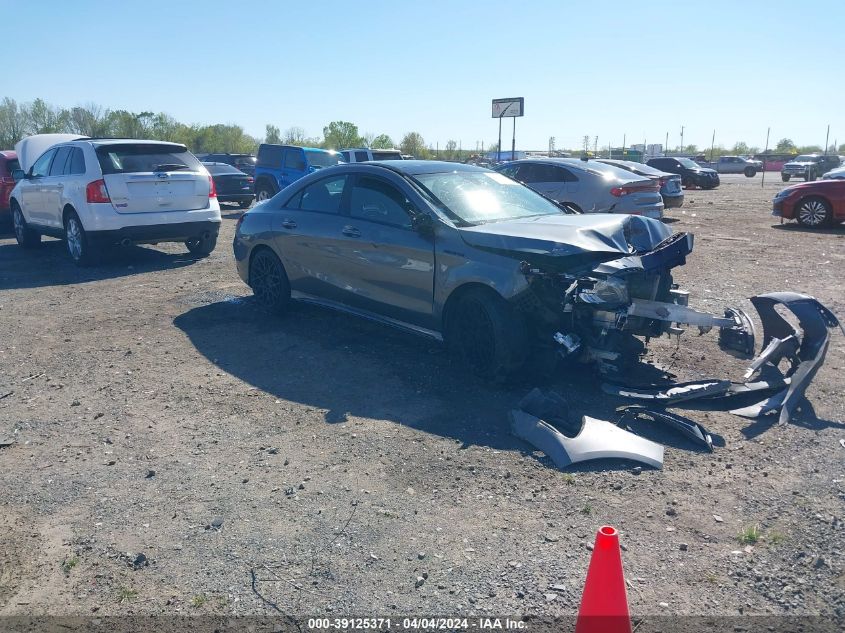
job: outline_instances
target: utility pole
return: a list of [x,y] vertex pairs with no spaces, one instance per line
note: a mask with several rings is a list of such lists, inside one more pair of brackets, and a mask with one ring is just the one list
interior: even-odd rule
[[715,141],[715,130],[714,128],[711,144],[711,149],[710,160],[711,164],[713,162],[713,158]]
[[766,157],[768,153],[769,142],[770,132],[770,126],[767,130],[767,136],[765,148],[764,153],[763,168],[761,180],[761,188],[764,188],[766,169]]
[[681,145],[680,150],[682,154],[684,151],[684,130],[685,128],[682,124],[680,132]]
[[828,123],[826,137],[824,154],[827,155],[828,151],[829,135],[829,130],[830,126]]
[[667,130],[666,137],[666,138],[663,152],[665,156],[669,156],[668,155],[669,150],[668,141],[669,134]]

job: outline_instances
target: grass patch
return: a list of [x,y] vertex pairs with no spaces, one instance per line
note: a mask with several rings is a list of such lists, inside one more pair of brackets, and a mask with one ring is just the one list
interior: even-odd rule
[[580,512],[585,515],[590,515],[592,512],[592,507],[588,504],[581,508]]
[[767,534],[766,541],[770,544],[776,546],[781,544],[785,541],[785,537],[781,532],[773,531]]
[[79,564],[79,558],[74,555],[67,558],[61,563],[61,567],[63,571],[66,575],[70,574],[71,570]]
[[136,590],[125,587],[120,587],[117,592],[117,600],[119,604],[124,604],[124,603],[133,601],[138,598],[138,593]]
[[202,593],[197,595],[193,596],[191,603],[194,608],[202,608],[208,601],[208,597]]
[[569,485],[575,485],[576,481],[574,475],[568,473],[564,473],[561,478],[564,484]]
[[755,544],[760,540],[762,533],[758,524],[744,528],[738,536],[739,542],[744,545],[751,545]]

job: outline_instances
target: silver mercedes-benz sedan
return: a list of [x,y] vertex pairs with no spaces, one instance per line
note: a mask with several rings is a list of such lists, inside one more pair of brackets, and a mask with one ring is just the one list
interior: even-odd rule
[[233,246],[238,272],[260,302],[273,310],[284,310],[292,298],[334,308],[446,342],[477,374],[492,379],[504,378],[522,368],[530,357],[546,361],[564,357],[595,363],[611,375],[637,359],[645,344],[638,338],[682,331],[672,323],[729,329],[734,342],[748,335],[743,320],[700,313],[687,307],[686,294],[673,284],[671,268],[683,264],[693,245],[692,234],[674,233],[659,221],[632,215],[592,215],[575,213],[502,174],[479,167],[437,161],[386,161],[332,166],[305,177],[244,214],[238,223]]

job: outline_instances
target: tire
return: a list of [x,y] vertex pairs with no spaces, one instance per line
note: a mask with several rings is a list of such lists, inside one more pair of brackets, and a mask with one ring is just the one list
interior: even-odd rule
[[239,208],[244,209],[246,209],[250,207],[252,203],[251,199],[250,201],[242,201],[238,203]]
[[819,197],[808,197],[800,202],[796,207],[795,217],[799,224],[808,228],[818,228],[830,223],[832,216],[832,211],[829,202]]
[[249,284],[257,301],[264,307],[273,312],[279,313],[283,312],[290,302],[290,285],[283,265],[275,253],[268,248],[260,248],[251,258],[249,270]]
[[92,248],[86,232],[77,214],[73,210],[66,215],[64,223],[65,231],[65,241],[68,252],[71,258],[77,266],[84,267],[96,264],[99,260],[99,253]]
[[275,192],[270,184],[263,180],[256,189],[256,202],[263,202],[272,198],[275,194]]
[[789,182],[791,176],[787,174],[781,174],[782,181],[785,182]]
[[746,167],[744,170],[744,175],[749,178],[751,178],[755,176],[757,172],[756,168],[750,167]]
[[29,228],[18,204],[16,201],[11,201],[11,207],[12,221],[17,244],[23,248],[33,248],[38,246],[41,241],[41,235],[37,232]]
[[185,241],[185,245],[191,254],[197,257],[206,257],[212,253],[216,246],[218,235],[212,232],[206,232],[206,233],[191,239]]
[[505,380],[524,366],[528,353],[528,337],[525,322],[502,297],[491,290],[472,288],[459,297],[447,316],[447,342],[457,357],[477,375],[484,379],[499,382]]

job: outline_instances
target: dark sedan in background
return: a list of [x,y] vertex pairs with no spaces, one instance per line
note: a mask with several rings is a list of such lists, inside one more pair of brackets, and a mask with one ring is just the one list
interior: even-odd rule
[[663,171],[642,163],[615,159],[595,159],[599,162],[615,166],[638,175],[647,177],[658,182],[665,209],[682,207],[684,201],[684,194],[682,186],[682,176]]
[[698,187],[704,189],[712,189],[720,186],[720,178],[718,173],[712,169],[702,167],[690,158],[676,157],[659,157],[648,160],[647,165],[662,171],[676,174],[681,176],[683,187]]
[[215,162],[202,162],[203,166],[207,169],[214,183],[218,201],[222,203],[236,203],[242,208],[248,208],[254,200],[254,178],[228,164]]
[[662,222],[633,214],[576,214],[501,173],[467,165],[434,161],[386,161],[345,164],[324,168],[297,181],[245,213],[238,222],[233,247],[238,272],[261,303],[273,310],[283,310],[291,298],[330,307],[447,342],[458,357],[480,376],[496,380],[520,371],[529,357],[542,358],[545,367],[561,356],[596,363],[601,371],[614,376],[637,361],[645,345],[639,337],[655,337],[669,330],[671,323],[701,323],[713,317],[686,307],[686,294],[673,286],[672,268],[684,264],[693,244],[692,235],[673,232]]

